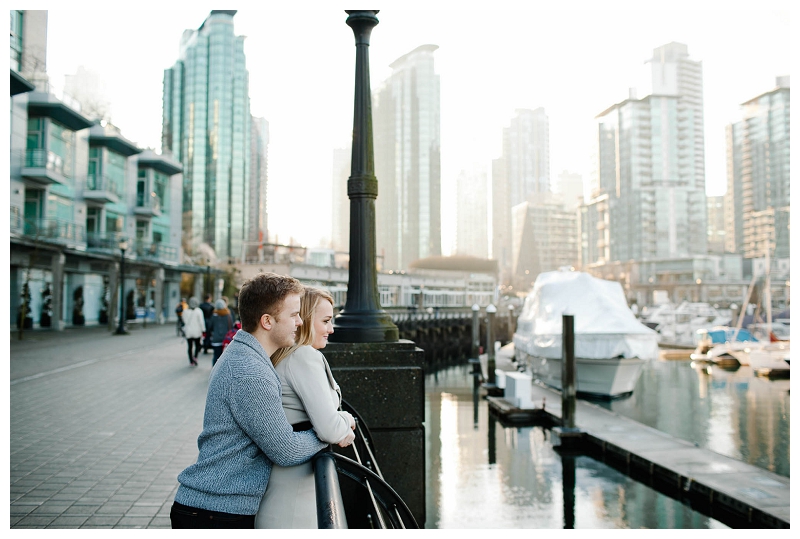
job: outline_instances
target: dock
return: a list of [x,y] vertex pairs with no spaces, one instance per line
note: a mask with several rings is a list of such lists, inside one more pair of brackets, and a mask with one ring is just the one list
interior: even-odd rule
[[[581,434],[575,448],[666,494],[681,500],[695,508],[734,527],[790,528],[790,482],[788,478],[695,445],[580,399],[576,401],[575,423]],[[502,424],[509,426],[541,425],[549,427],[561,425],[561,392],[534,382],[531,391],[532,410],[516,408],[502,397],[486,397],[491,413],[499,418]],[[516,370],[506,347],[497,353],[497,368],[508,371]],[[486,361],[484,355],[481,362],[485,373]]]

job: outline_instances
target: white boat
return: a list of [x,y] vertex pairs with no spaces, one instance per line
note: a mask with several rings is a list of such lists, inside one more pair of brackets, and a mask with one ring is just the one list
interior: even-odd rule
[[678,305],[664,304],[646,309],[641,320],[645,325],[656,330],[659,335],[659,344],[663,346],[686,348],[694,348],[697,344],[695,337],[698,330],[721,325],[727,325],[730,321],[730,314],[718,310],[707,303],[685,301]]
[[788,343],[770,343],[770,344],[750,351],[749,356],[749,363],[754,372],[763,369],[767,369],[773,371],[787,371],[790,369],[789,358],[790,349]]
[[644,362],[658,357],[657,334],[637,320],[627,304],[620,283],[595,278],[587,273],[561,270],[539,274],[524,304],[513,339],[516,359],[521,365],[527,365],[536,378],[552,387],[561,388],[561,371],[563,314],[574,315],[574,325],[577,392],[612,398],[632,393],[641,373]]

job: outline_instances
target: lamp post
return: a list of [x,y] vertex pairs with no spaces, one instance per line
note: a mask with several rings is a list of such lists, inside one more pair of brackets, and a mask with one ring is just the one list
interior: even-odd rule
[[345,10],[348,15],[346,22],[354,32],[356,44],[356,68],[351,173],[347,183],[348,196],[350,201],[350,261],[346,304],[334,320],[335,331],[330,337],[330,342],[358,343],[397,342],[399,338],[399,331],[389,315],[380,308],[379,295],[377,283],[375,203],[378,193],[378,182],[374,172],[374,155],[372,131],[371,97],[369,75],[369,40],[372,28],[378,24],[377,10]]
[[129,246],[126,238],[122,238],[118,245],[121,252],[120,271],[120,306],[119,323],[116,332],[117,335],[124,335],[129,333],[125,330],[124,320],[124,283],[125,277],[124,268],[125,252]]

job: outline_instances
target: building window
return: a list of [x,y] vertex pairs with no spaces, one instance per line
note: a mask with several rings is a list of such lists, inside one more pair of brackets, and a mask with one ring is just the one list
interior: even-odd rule
[[24,13],[20,10],[10,10],[10,64],[11,68],[18,72],[22,71],[23,30],[23,23]]

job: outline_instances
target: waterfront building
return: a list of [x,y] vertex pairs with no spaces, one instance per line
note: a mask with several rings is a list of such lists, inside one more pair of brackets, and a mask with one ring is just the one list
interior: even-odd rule
[[250,153],[249,208],[248,240],[257,251],[256,255],[263,259],[263,244],[268,241],[268,226],[267,211],[268,189],[268,157],[269,135],[269,123],[265,118],[251,116]]
[[[12,11],[12,36],[16,25],[24,28],[21,39],[12,40],[12,55],[16,51],[22,63],[11,62],[10,206],[10,320],[26,328],[49,327],[58,330],[71,326],[106,324],[113,327],[118,307],[120,240],[126,239],[125,316],[133,319],[146,316],[163,321],[173,310],[167,306],[178,296],[182,273],[197,270],[180,266],[180,228],[181,166],[171,158],[140,147],[125,138],[116,126],[84,117],[78,101],[53,90],[38,60],[27,64],[26,36],[34,36],[35,52],[46,45],[47,12]],[[22,74],[32,74],[29,82]]]
[[512,263],[512,238],[511,209],[528,200],[532,196],[551,192],[549,156],[549,119],[544,108],[533,109],[517,109],[514,116],[503,130],[503,152],[499,162],[493,169],[493,222],[497,227],[493,233],[493,256],[503,255],[502,264]]
[[707,216],[704,169],[702,105],[702,67],[700,62],[689,59],[687,47],[676,42],[655,49],[651,62],[653,93],[640,99],[632,89],[629,98],[608,108],[596,117],[592,199],[583,206],[598,206],[595,210],[582,211],[581,234],[588,240],[593,228],[604,231],[602,248],[582,242],[582,264],[702,255],[707,253]]
[[413,260],[441,254],[440,97],[439,75],[435,71],[433,52],[439,49],[437,45],[426,44],[418,47],[394,61],[390,66],[393,70],[390,76],[373,95],[373,123],[375,159],[375,171],[378,181],[378,196],[376,202],[376,247],[379,254],[383,253],[383,268],[393,270],[405,270]]
[[488,231],[489,226],[488,217],[488,185],[487,170],[479,165],[475,165],[472,169],[460,171],[456,184],[456,254],[473,256],[479,258],[487,259],[489,246]]
[[721,254],[725,252],[725,229],[724,196],[707,196],[707,224],[708,250],[709,254]]
[[728,125],[726,131],[728,167],[728,183],[725,201],[726,251],[743,254],[748,259],[764,257],[767,244],[773,257],[778,258],[789,258],[790,153],[790,82],[788,76],[777,77],[775,88],[751,99],[742,104],[742,120]]
[[[332,163],[332,209],[331,246],[335,251],[349,252],[350,201],[347,192],[347,183],[351,170],[351,148],[334,148]],[[378,254],[381,254],[379,249]]]
[[564,209],[568,211],[576,211],[579,206],[584,202],[584,197],[583,180],[580,174],[564,170],[558,175],[558,179],[554,186],[553,192],[561,195],[564,202]]
[[531,288],[539,273],[557,270],[562,267],[575,267],[578,262],[578,239],[576,217],[576,211],[564,211],[564,201],[559,195],[546,194],[534,197],[512,208],[511,214],[512,222],[512,286],[519,292],[527,292]]
[[193,259],[207,257],[197,248],[204,243],[213,250],[218,261],[244,256],[245,242],[257,241],[258,229],[250,229],[250,184],[251,120],[249,98],[249,77],[244,54],[244,36],[235,35],[233,18],[237,10],[213,10],[197,30],[187,29],[181,38],[179,57],[174,66],[164,71],[163,100],[162,149],[170,152],[183,164],[184,174],[183,203],[183,246],[185,255]]

